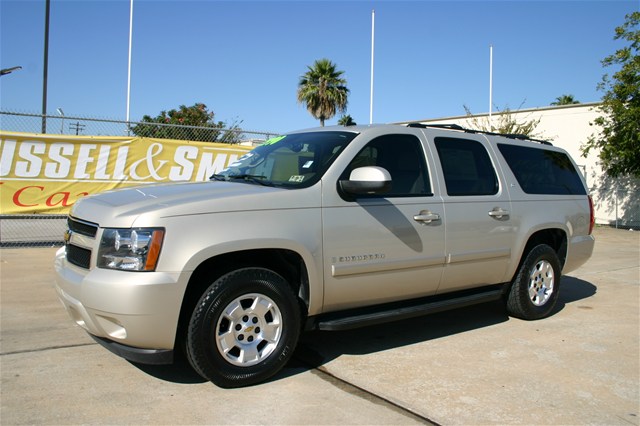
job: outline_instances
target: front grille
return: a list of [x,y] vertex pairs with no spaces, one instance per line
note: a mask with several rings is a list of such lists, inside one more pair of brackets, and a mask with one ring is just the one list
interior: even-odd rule
[[92,237],[92,238],[96,236],[98,228],[98,225],[90,222],[83,221],[69,217],[67,221],[69,230],[76,233],[87,236]]
[[91,254],[91,250],[83,248],[70,244],[66,245],[66,252],[67,260],[71,263],[77,266],[85,269],[89,269],[90,265]]

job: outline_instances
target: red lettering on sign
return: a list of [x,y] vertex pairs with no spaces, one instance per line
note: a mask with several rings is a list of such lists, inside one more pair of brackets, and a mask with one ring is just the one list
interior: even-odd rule
[[[45,186],[28,185],[18,189],[14,192],[11,198],[14,206],[24,208],[44,207],[45,205],[50,208],[71,207],[78,198],[90,195],[88,192],[79,192],[74,195],[73,193],[66,191],[57,192],[47,196]],[[1,185],[6,182],[0,182]]]
[[20,202],[20,197],[24,191],[30,188],[39,188],[41,192],[45,189],[44,188],[43,186],[27,186],[18,190],[14,193],[13,200],[14,204],[21,207],[33,207],[39,205],[37,204],[24,204]]
[[[55,207],[61,204],[63,207],[67,207],[71,206],[74,202],[69,202],[69,198],[72,194],[69,192],[57,192],[48,197],[45,204],[50,207]],[[75,195],[78,197],[89,195],[90,194],[86,192],[82,192]],[[53,199],[57,196],[61,196],[60,200],[56,202]]]

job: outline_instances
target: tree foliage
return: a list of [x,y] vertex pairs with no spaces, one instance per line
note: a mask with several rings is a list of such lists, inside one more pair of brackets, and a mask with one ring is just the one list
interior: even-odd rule
[[601,129],[598,133],[589,138],[588,142],[581,148],[585,157],[593,150],[598,150],[601,162],[608,175],[612,177],[625,176],[633,176],[640,177],[640,58],[639,54],[640,44],[640,12],[634,12],[627,15],[623,25],[615,29],[614,40],[626,40],[629,45],[604,58],[601,62],[603,67],[620,66],[619,70],[611,76],[605,74],[598,85],[598,89],[605,92],[598,110],[603,114],[592,122]]
[[327,59],[315,60],[313,66],[307,66],[308,70],[305,74],[301,76],[298,84],[297,97],[298,103],[306,104],[307,109],[312,116],[320,121],[321,126],[324,126],[325,120],[332,118],[338,110],[343,114],[346,110],[349,90],[346,86],[347,82],[342,76],[345,71],[338,71],[335,64]]
[[357,124],[350,115],[344,115],[338,120],[338,124],[342,126],[352,126]]
[[555,101],[550,103],[552,104],[551,105],[559,106],[566,105],[579,104],[580,102],[574,98],[575,97],[571,94],[564,94],[562,95],[557,97]]
[[206,104],[197,103],[189,107],[181,104],[177,110],[162,111],[158,116],[154,117],[147,115],[143,116],[142,122],[132,127],[132,131],[136,136],[169,139],[230,143],[238,143],[242,132],[237,122],[230,126],[223,122],[214,120],[214,111],[208,111]]
[[540,122],[540,118],[536,119],[518,121],[515,115],[509,107],[505,107],[501,112],[499,109],[498,113],[493,115],[490,122],[488,116],[480,118],[472,114],[469,108],[465,105],[464,107],[467,117],[468,126],[474,129],[489,132],[493,132],[501,134],[513,134],[524,135],[530,137],[541,137],[541,135],[534,132]]

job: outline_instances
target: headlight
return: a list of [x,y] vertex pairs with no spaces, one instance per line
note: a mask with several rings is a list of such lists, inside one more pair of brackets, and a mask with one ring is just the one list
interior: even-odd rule
[[163,240],[165,230],[156,228],[118,229],[107,228],[103,232],[98,253],[97,266],[101,268],[135,271],[151,271],[155,270]]

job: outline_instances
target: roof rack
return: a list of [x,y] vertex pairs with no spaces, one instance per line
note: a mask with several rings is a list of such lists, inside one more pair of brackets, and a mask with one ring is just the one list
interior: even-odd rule
[[466,133],[481,134],[506,137],[506,138],[530,141],[535,142],[546,145],[552,145],[552,143],[548,141],[539,139],[532,138],[526,135],[522,134],[504,134],[486,131],[465,128],[457,124],[427,124],[414,122],[412,123],[408,123],[406,127],[421,128],[431,128],[455,130],[462,131]]

